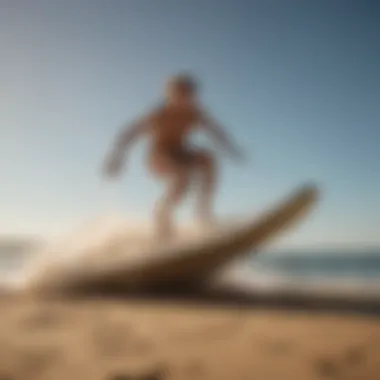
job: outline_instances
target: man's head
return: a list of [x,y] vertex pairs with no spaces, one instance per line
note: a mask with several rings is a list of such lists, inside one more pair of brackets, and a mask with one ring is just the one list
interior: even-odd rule
[[192,76],[184,74],[180,74],[172,77],[168,80],[166,88],[166,94],[168,101],[172,103],[185,105],[194,103],[197,93],[197,85],[196,81]]

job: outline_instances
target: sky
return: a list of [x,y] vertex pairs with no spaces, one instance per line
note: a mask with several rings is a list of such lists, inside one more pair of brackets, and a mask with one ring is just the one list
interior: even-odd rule
[[[282,238],[281,244],[290,246],[341,245],[380,245],[380,23],[380,6],[377,1],[363,0],[159,0],[61,0],[0,0],[0,234],[35,234],[54,236],[71,231],[106,215],[121,215],[130,221],[149,220],[154,203],[163,191],[162,185],[151,178],[144,165],[147,141],[141,141],[133,148],[121,180],[108,182],[100,176],[101,164],[119,129],[162,100],[163,87],[168,76],[183,71],[193,73],[201,83],[200,99],[248,154],[248,162],[239,166],[220,153],[220,185],[215,204],[217,214],[222,218],[243,215],[255,215],[276,203],[298,186],[313,180],[320,188],[322,196],[319,205],[302,224]],[[194,197],[190,197],[179,210],[179,218],[191,219]],[[204,136],[194,136],[199,143],[215,148]]]

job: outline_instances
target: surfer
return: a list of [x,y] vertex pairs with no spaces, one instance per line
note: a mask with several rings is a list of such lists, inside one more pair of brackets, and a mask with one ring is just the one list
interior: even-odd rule
[[199,176],[200,186],[197,207],[197,213],[200,220],[208,224],[213,222],[212,202],[216,183],[216,160],[213,154],[206,150],[190,146],[186,139],[193,130],[202,130],[209,133],[212,138],[237,160],[243,160],[243,153],[231,141],[223,130],[214,119],[210,117],[197,100],[197,83],[193,77],[186,75],[178,75],[169,79],[166,88],[166,95],[164,104],[138,119],[118,135],[115,143],[105,161],[105,174],[111,177],[120,173],[127,150],[138,137],[149,136],[151,143],[147,158],[147,165],[151,173],[158,178],[165,180],[167,187],[164,195],[157,205],[155,216],[159,237],[169,237],[172,233],[172,214],[176,205],[181,201],[189,188],[190,182],[195,175]]

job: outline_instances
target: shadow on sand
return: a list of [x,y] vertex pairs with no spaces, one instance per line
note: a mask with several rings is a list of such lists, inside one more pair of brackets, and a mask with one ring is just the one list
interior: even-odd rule
[[219,289],[214,289],[206,287],[191,287],[178,284],[158,289],[148,289],[144,291],[131,291],[127,292],[111,287],[100,289],[84,290],[69,294],[68,296],[78,298],[91,298],[114,299],[137,302],[141,302],[173,304],[177,304],[195,307],[209,306],[218,307],[251,310],[261,308],[288,311],[299,311],[317,313],[322,313],[357,314],[380,318],[380,298],[375,299],[371,298],[353,298],[327,295],[322,293],[320,296],[313,295],[287,294],[263,294],[259,292],[255,293],[246,293],[237,290]]

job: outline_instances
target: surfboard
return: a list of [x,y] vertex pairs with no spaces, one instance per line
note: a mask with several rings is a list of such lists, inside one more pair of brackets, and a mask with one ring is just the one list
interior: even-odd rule
[[66,263],[57,263],[46,266],[30,279],[28,286],[29,290],[36,292],[78,292],[110,290],[114,289],[118,291],[151,288],[176,284],[199,284],[228,262],[239,257],[259,250],[263,245],[267,244],[304,216],[315,204],[319,194],[317,187],[312,184],[306,184],[295,190],[283,200],[269,210],[238,225],[227,226],[205,234],[204,236],[187,240],[176,240],[163,244],[153,240],[140,244],[126,246],[122,242],[118,244],[114,242],[109,246],[103,246],[102,252],[89,252],[80,259]]

